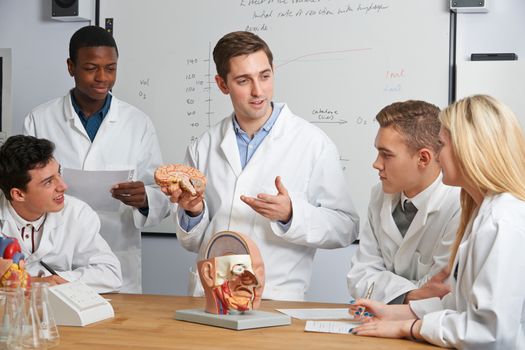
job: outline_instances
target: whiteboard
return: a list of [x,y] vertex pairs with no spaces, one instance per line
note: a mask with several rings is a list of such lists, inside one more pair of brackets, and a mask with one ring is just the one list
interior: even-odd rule
[[[237,30],[249,30],[257,33],[268,43],[274,54],[275,76],[274,102],[287,102],[294,113],[322,128],[337,143],[341,156],[341,162],[360,218],[365,219],[370,189],[379,180],[372,165],[376,155],[373,145],[377,128],[374,117],[382,107],[395,101],[410,99],[424,99],[443,108],[448,102],[449,51],[449,13],[446,1],[396,0],[369,1],[339,0],[195,0],[184,1],[102,0],[100,8],[101,25],[109,18],[113,18],[114,34],[120,53],[117,83],[114,88],[115,95],[145,111],[155,124],[165,162],[182,162],[187,144],[233,111],[228,96],[222,95],[214,83],[215,68],[211,56],[214,45],[224,34]],[[152,230],[163,232],[174,231],[170,221]]]

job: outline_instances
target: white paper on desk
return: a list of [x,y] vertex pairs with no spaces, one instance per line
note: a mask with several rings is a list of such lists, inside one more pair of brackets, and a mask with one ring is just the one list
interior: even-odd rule
[[355,322],[329,321],[307,321],[304,330],[308,332],[334,333],[341,334],[349,334],[353,328],[361,323]]
[[320,320],[343,319],[354,319],[349,313],[347,308],[311,308],[309,309],[278,309],[276,310],[289,316],[297,319],[308,320]]
[[67,194],[79,198],[91,206],[94,210],[107,211],[118,211],[120,206],[120,201],[112,197],[110,190],[113,185],[124,182],[129,181],[129,177],[132,176],[132,170],[106,171],[87,171],[74,169],[64,168],[62,175],[68,187]]

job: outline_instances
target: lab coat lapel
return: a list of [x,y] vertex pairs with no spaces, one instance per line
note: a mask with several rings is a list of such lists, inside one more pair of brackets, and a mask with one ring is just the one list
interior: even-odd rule
[[69,122],[74,132],[80,134],[84,140],[81,141],[85,142],[85,140],[90,140],[88,135],[79,117],[76,113],[73,107],[71,96],[71,90],[66,96],[64,100],[64,115],[66,119],[66,122]]
[[236,139],[235,130],[234,132],[232,117],[233,119],[233,114],[228,118],[223,121],[221,133],[222,133],[222,141],[220,145],[222,151],[224,156],[229,164],[232,170],[236,177],[239,177],[242,171],[240,158],[239,151]]
[[87,158],[89,159],[89,154],[96,152],[96,149],[104,147],[112,142],[105,139],[110,136],[106,130],[113,127],[119,121],[118,104],[118,99],[113,96],[111,102],[110,108],[99,129],[92,143],[79,117],[76,113],[73,107],[70,92],[65,99],[64,112],[66,118],[72,126],[73,132],[81,134],[82,138],[73,137],[70,139],[76,140],[77,146],[76,146],[78,150],[87,150],[88,154]]
[[28,257],[28,263],[38,262],[41,260],[45,261],[44,257],[53,250],[53,236],[56,229],[60,224],[60,219],[61,211],[55,213],[47,213],[47,216],[43,224],[43,230],[41,239],[37,249],[33,254]]
[[392,216],[393,206],[399,202],[400,195],[398,194],[392,195],[388,194],[384,194],[382,206],[380,214],[382,230],[388,234],[388,235],[398,246],[402,244],[403,238]]
[[[458,248],[452,268],[450,279],[455,279],[455,284],[459,283],[459,290],[464,292],[457,294],[460,295],[465,295],[469,294],[468,288],[471,288],[473,282],[472,280],[468,280],[469,276],[463,276],[465,270],[472,268],[471,263],[468,258],[474,254],[472,245],[469,245],[469,241],[473,232],[479,231],[479,226],[480,218],[487,214],[485,212],[490,205],[493,197],[486,196],[483,201],[479,209],[473,212],[471,221],[467,225],[461,242]],[[463,300],[456,298],[457,305],[464,304]],[[457,264],[457,278],[453,277]]]
[[[425,224],[427,220],[428,214],[430,213],[431,207],[430,209],[428,205],[423,206],[425,207],[419,208],[416,214],[405,235],[404,240],[408,240],[413,236],[420,231]],[[422,237],[421,235],[417,236],[421,239]]]
[[93,148],[98,147],[103,147],[111,143],[111,140],[107,140],[106,138],[114,136],[107,131],[119,124],[120,118],[118,104],[118,100],[113,96],[110,104],[110,108],[107,114],[103,120],[97,133],[93,141]]
[[4,236],[16,238],[21,246],[22,252],[27,258],[31,253],[29,250],[27,250],[24,244],[18,228],[16,225],[15,220],[12,216],[7,206],[7,199],[2,194],[0,202],[0,231]]
[[439,210],[443,202],[442,198],[447,194],[447,189],[443,186],[437,186],[433,193],[430,194],[430,198],[425,202],[422,208],[418,208],[418,211],[406,233],[405,240],[410,240],[416,234],[421,240],[422,236],[418,234],[426,224],[429,215],[434,212]]
[[[276,145],[277,140],[283,135],[286,128],[285,124],[290,119],[286,117],[292,113],[290,111],[285,104],[279,115],[272,128],[268,134],[263,140],[244,169],[242,173],[253,173],[254,171],[259,172],[261,171],[259,159],[268,155],[269,154],[275,154],[277,153],[272,153],[274,149],[285,149],[285,148],[277,146]],[[263,179],[263,182],[269,181],[273,187],[274,178],[270,179]]]
[[[235,197],[230,217],[230,221],[229,228],[241,232],[253,232],[256,222],[256,217],[259,216],[251,207],[247,205],[239,199],[240,195],[256,196],[259,193],[265,193],[272,194],[275,192],[267,192],[270,190],[276,191],[274,187],[274,177],[269,177],[267,165],[264,161],[273,150],[280,147],[275,145],[276,140],[282,133],[282,125],[284,118],[285,109],[284,108],[269,133],[264,139],[246,165],[244,169],[241,169],[237,180]],[[240,166],[240,159],[238,147],[235,138],[235,153],[238,157],[232,158],[236,160]]]
[[0,205],[0,232],[3,236],[12,237],[17,239],[22,249],[22,251],[25,256],[29,256],[30,252],[26,250],[24,244],[22,244],[22,238],[19,231],[18,227],[16,226],[15,221],[8,209],[7,204],[7,200],[2,194]]

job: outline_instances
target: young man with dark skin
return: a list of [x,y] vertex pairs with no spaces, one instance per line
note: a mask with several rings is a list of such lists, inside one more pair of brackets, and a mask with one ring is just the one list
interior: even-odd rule
[[[0,231],[4,237],[16,238],[21,247],[22,252],[26,257],[25,266],[33,281],[43,281],[54,285],[79,280],[94,288],[98,292],[115,292],[120,289],[122,282],[120,263],[103,238],[99,235],[100,222],[95,212],[85,203],[75,198],[64,195],[68,187],[61,177],[60,166],[53,156],[54,145],[48,140],[19,135],[10,137],[0,148],[0,187],[2,191],[0,195]],[[57,273],[52,275],[51,270]]]
[[72,36],[70,43],[70,56],[67,60],[68,73],[75,79],[75,87],[63,97],[48,102],[36,108],[26,117],[24,128],[26,134],[49,139],[56,144],[55,157],[63,167],[88,171],[121,170],[133,171],[133,181],[115,184],[108,195],[120,200],[122,204],[119,212],[98,211],[102,225],[101,232],[121,262],[124,280],[122,292],[141,293],[141,228],[159,223],[169,212],[169,202],[158,188],[154,185],[153,172],[162,163],[161,154],[155,130],[149,117],[136,108],[116,98],[110,92],[116,80],[118,52],[114,38],[103,29],[95,26],[88,26],[80,29]]

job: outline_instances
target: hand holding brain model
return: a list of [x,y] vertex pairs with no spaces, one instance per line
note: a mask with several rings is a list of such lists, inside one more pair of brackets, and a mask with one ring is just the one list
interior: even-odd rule
[[180,189],[189,193],[194,196],[205,191],[204,190],[206,185],[206,178],[199,170],[191,167],[180,164],[169,164],[157,168],[154,175],[155,180],[158,185],[163,188],[167,188],[170,193],[180,188]]

